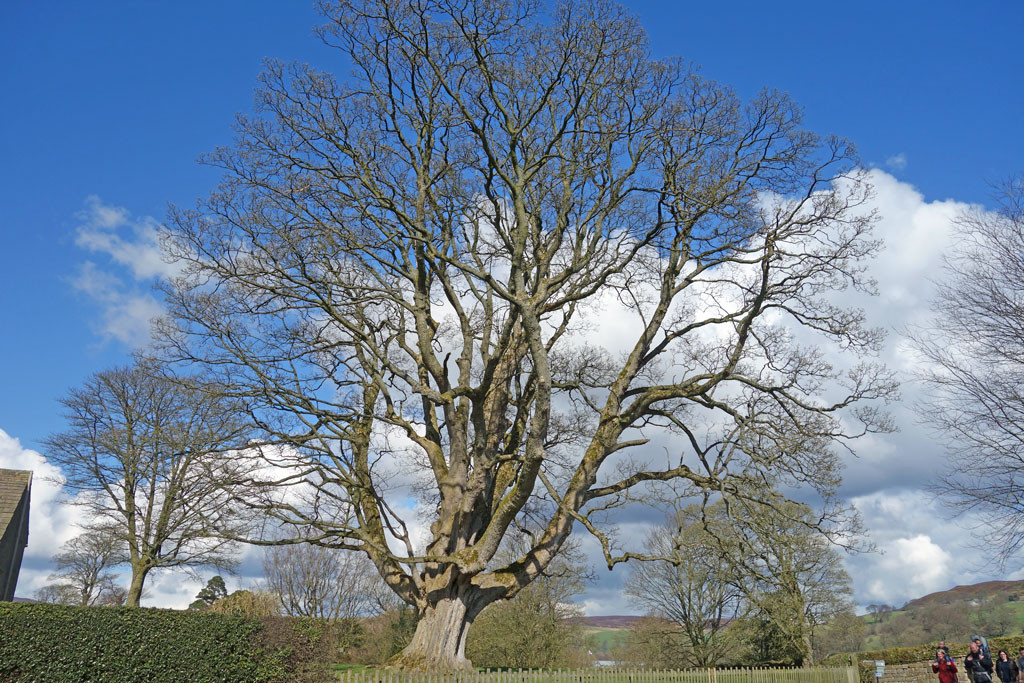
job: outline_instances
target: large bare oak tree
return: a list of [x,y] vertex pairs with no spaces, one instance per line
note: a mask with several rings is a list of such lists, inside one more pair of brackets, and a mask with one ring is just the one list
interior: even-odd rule
[[[222,374],[222,384],[246,399],[263,433],[263,477],[245,481],[247,502],[282,523],[318,531],[302,540],[367,553],[389,586],[421,615],[414,639],[393,664],[404,667],[463,668],[467,627],[487,604],[513,596],[543,572],[576,525],[600,539],[609,567],[632,556],[618,547],[605,522],[636,485],[678,480],[721,497],[757,497],[765,477],[833,491],[837,443],[888,425],[874,404],[893,390],[888,374],[867,360],[841,372],[827,362],[823,346],[870,355],[879,340],[858,312],[835,307],[832,293],[850,286],[870,288],[861,265],[875,251],[866,188],[848,142],[802,130],[799,108],[783,94],[767,91],[747,102],[676,60],[654,60],[637,20],[614,3],[566,2],[354,0],[323,3],[322,39],[339,50],[340,79],[308,66],[270,63],[259,84],[256,114],[238,118],[236,142],[206,159],[225,173],[221,186],[195,209],[172,211],[165,244],[185,270],[166,290],[170,314],[161,331],[165,348]],[[509,563],[495,560],[503,536],[514,525],[537,530],[525,552]],[[414,491],[421,520],[399,516]],[[429,527],[417,538],[416,520]]]

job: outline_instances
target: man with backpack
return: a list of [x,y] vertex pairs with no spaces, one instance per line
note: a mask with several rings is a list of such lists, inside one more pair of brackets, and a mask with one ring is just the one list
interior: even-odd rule
[[991,657],[983,650],[980,642],[980,638],[976,638],[970,642],[970,651],[964,659],[964,669],[972,683],[992,683],[992,674],[994,667]]

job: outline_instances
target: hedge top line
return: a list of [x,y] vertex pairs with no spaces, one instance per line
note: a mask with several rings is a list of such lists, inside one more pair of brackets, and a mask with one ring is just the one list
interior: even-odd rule
[[[889,664],[907,664],[925,662],[934,659],[938,645],[937,641],[923,645],[910,647],[897,647],[831,655],[823,660],[822,663],[846,663],[851,656],[855,661],[864,660],[882,660]],[[1009,653],[1016,653],[1019,648],[1024,646],[1024,635],[988,638],[989,649],[994,653],[1001,649],[1005,649]],[[958,658],[965,656],[969,649],[969,643],[947,643],[951,656]]]

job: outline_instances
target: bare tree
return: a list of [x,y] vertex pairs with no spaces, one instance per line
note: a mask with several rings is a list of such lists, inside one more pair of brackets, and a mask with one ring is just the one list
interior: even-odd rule
[[[664,559],[636,564],[627,583],[627,592],[651,610],[652,614],[677,626],[687,647],[690,666],[712,666],[735,653],[738,639],[744,636],[752,646],[752,658],[759,663],[786,660],[791,663],[814,662],[814,640],[820,627],[838,618],[853,615],[850,581],[834,543],[844,534],[859,535],[859,520],[846,517],[838,528],[829,520],[814,516],[809,507],[766,492],[758,499],[717,499],[677,511],[669,525],[654,529],[647,538],[647,553]],[[725,628],[737,621],[746,621],[746,629]]]
[[285,615],[322,618],[335,621],[338,644],[343,651],[356,644],[364,630],[357,619],[378,613],[374,591],[381,582],[375,567],[364,554],[305,543],[268,546],[262,559],[267,590],[276,597]]
[[917,349],[929,363],[920,376],[927,387],[927,398],[918,405],[920,415],[936,429],[949,446],[950,467],[936,482],[948,495],[941,497],[960,511],[978,513],[986,530],[986,547],[993,548],[1003,561],[1024,545],[1024,488],[1021,478],[1024,473],[1024,243],[1024,176],[1010,179],[999,191],[999,210],[991,212],[975,208],[959,216],[957,242],[944,261],[946,267],[932,302],[934,314],[929,324],[910,332]]
[[[783,650],[792,653],[792,663],[798,665],[816,663],[815,637],[820,628],[837,618],[853,614],[851,580],[844,568],[841,556],[827,534],[819,533],[820,521],[808,506],[780,498],[769,506],[759,501],[740,500],[712,507],[703,518],[705,527],[714,538],[725,573],[743,595],[749,610],[749,617],[772,645],[761,653],[762,661],[779,661]],[[858,535],[859,527],[852,525],[845,528],[846,533]]]
[[[888,372],[866,360],[831,366],[823,349],[843,349],[852,359],[876,351],[880,334],[834,303],[834,293],[849,286],[870,289],[861,263],[875,252],[866,186],[849,143],[801,129],[799,108],[781,93],[766,91],[747,103],[675,60],[653,60],[637,20],[612,2],[567,2],[548,8],[531,1],[431,2],[342,0],[321,3],[327,20],[319,35],[344,54],[348,81],[303,65],[269,64],[261,80],[256,115],[239,118],[237,143],[207,158],[226,173],[220,187],[194,211],[172,211],[164,244],[184,271],[166,290],[170,314],[160,330],[166,352],[207,366],[252,407],[252,417],[264,430],[263,473],[248,501],[281,522],[318,530],[306,542],[366,552],[390,587],[421,615],[413,641],[392,664],[401,667],[463,669],[466,629],[487,604],[512,597],[544,572],[577,524],[600,539],[609,567],[634,555],[616,545],[604,522],[637,484],[678,480],[731,497],[758,497],[764,475],[833,493],[837,444],[889,425],[874,403],[895,390]],[[530,547],[511,563],[491,563],[508,528],[528,522],[540,529]],[[413,490],[398,484],[415,475],[426,535],[421,544],[402,510]],[[671,462],[655,460],[668,447]]]
[[613,651],[610,659],[625,664],[653,669],[684,669],[690,659],[684,637],[680,632],[678,625],[666,621],[660,618],[647,616],[640,619],[631,625],[625,638]]
[[669,559],[638,563],[632,569],[626,584],[626,593],[636,599],[651,615],[673,625],[681,634],[684,646],[683,664],[692,667],[714,667],[729,655],[736,645],[727,636],[726,627],[741,614],[744,606],[743,592],[732,579],[729,563],[723,563],[715,550],[716,540],[710,536],[700,519],[702,510],[694,505],[676,513],[671,521],[654,529],[648,534],[644,549],[650,554]]
[[352,619],[375,612],[371,585],[378,576],[376,570],[364,555],[302,543],[267,547],[264,555],[263,564],[268,590],[277,596],[286,615],[331,619]]
[[[162,371],[155,362],[140,359],[133,365],[96,373],[62,399],[69,428],[46,439],[48,461],[60,467],[65,488],[75,495],[70,502],[84,506],[92,516],[124,548],[132,574],[127,596],[128,606],[138,606],[147,576],[154,569],[231,563],[230,541],[213,537],[215,529],[237,528],[231,514],[238,507],[218,485],[227,473],[212,470],[214,453],[245,444],[245,423],[239,420],[239,404],[219,396],[215,389],[194,378],[174,378]],[[227,462],[218,460],[218,469]]]
[[[813,641],[815,657],[818,662],[835,654],[860,652],[864,650],[865,639],[867,627],[863,617],[856,615],[852,609],[840,614],[815,630]],[[890,641],[885,641],[888,646]]]
[[120,537],[105,529],[93,529],[73,538],[63,545],[62,551],[52,558],[57,571],[47,579],[52,582],[40,590],[36,598],[43,602],[55,602],[80,605],[113,605],[124,604],[126,592],[109,570],[127,561],[126,547]]

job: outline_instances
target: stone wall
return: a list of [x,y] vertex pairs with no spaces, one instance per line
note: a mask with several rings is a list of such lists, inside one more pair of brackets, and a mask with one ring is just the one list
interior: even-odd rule
[[[938,675],[931,672],[931,661],[917,663],[892,665],[886,664],[883,676],[877,683],[938,683]],[[960,681],[966,682],[965,676],[961,673],[959,677]]]

